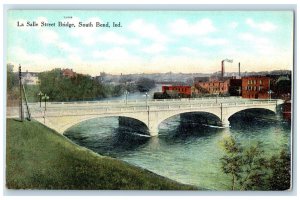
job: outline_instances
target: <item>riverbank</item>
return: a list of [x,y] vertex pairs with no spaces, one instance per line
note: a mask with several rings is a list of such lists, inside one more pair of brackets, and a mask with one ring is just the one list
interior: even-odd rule
[[6,154],[6,186],[10,189],[62,189],[95,190],[99,189],[108,190],[114,190],[118,189],[125,190],[192,190],[197,188],[188,185],[184,185],[153,173],[147,170],[133,166],[125,162],[115,159],[99,155],[85,148],[79,146],[73,143],[64,136],[54,131],[35,121],[26,121],[22,122],[12,119],[7,119]]

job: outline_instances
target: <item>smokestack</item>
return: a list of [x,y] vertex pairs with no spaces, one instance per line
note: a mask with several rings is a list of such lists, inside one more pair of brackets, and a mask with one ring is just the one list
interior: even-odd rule
[[240,61],[238,64],[239,76],[240,77],[241,77],[240,72]]
[[224,60],[222,60],[221,65],[221,76],[223,79],[224,75]]
[[231,63],[234,61],[232,60],[230,60],[226,58],[227,59],[222,60],[221,64],[221,68],[222,78],[224,77],[225,69],[224,65],[224,61]]

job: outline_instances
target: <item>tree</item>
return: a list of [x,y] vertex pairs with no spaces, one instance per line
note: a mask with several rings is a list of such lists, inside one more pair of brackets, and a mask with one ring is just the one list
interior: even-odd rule
[[225,151],[225,155],[221,158],[222,170],[225,174],[229,174],[231,177],[231,190],[248,190],[265,189],[266,183],[266,160],[263,156],[262,143],[259,142],[254,145],[247,148],[243,148],[241,144],[237,142],[237,141],[233,136],[229,136],[223,140],[222,145]]
[[155,81],[147,78],[141,77],[143,78],[140,78],[137,82],[137,87],[140,92],[147,92],[153,88],[155,87]]
[[258,142],[255,144],[245,148],[232,136],[228,136],[221,143],[224,150],[225,154],[220,160],[223,173],[230,175],[231,179],[231,189],[234,190],[286,190],[290,188],[290,155],[287,150],[283,150],[279,155],[274,155],[269,159],[265,158],[262,143]]
[[115,86],[111,85],[105,85],[88,75],[78,74],[72,77],[67,77],[63,76],[61,69],[53,69],[53,70],[40,73],[39,78],[41,82],[40,89],[43,93],[48,95],[52,101],[63,101],[86,100],[91,100],[113,96],[119,96],[123,94],[125,90],[125,86],[119,85]]
[[243,171],[242,169],[243,174],[239,183],[241,187],[240,186],[240,190],[259,190],[266,189],[267,164],[267,160],[263,157],[264,152],[262,149],[262,142],[258,142],[252,146],[248,147],[243,153],[242,160],[242,165]]
[[16,84],[16,77],[13,71],[13,65],[9,65],[8,63],[7,68],[7,89],[10,93],[11,92],[13,88]]
[[229,136],[224,139],[222,143],[222,146],[225,152],[225,155],[221,158],[222,170],[225,174],[227,174],[231,176],[231,190],[235,190],[236,188],[237,181],[240,180],[241,176],[242,168],[241,169],[242,159],[242,150],[243,150],[240,144],[236,142],[236,141],[233,136]]
[[288,150],[287,149],[283,149],[279,155],[276,155],[272,156],[269,162],[269,168],[272,169],[272,172],[268,179],[269,185],[270,190],[287,190],[291,188],[291,156]]

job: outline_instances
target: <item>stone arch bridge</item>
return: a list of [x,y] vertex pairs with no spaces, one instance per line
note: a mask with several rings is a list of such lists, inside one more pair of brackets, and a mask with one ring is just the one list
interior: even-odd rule
[[[35,103],[29,104],[31,115],[32,118],[61,133],[65,131],[69,128],[81,122],[94,118],[116,116],[133,118],[142,122],[148,127],[150,135],[154,136],[158,135],[158,127],[161,122],[175,115],[191,112],[207,112],[218,116],[223,127],[229,127],[229,117],[238,112],[243,110],[257,108],[270,110],[276,113],[276,109],[279,104],[283,103],[282,100],[267,100],[245,99],[233,97],[228,97],[226,98],[212,98],[190,99],[155,100],[151,100],[111,101],[95,101],[73,102],[48,102],[45,110],[44,104],[40,107],[39,103]],[[18,107],[7,107],[7,117],[18,117],[19,109]]]

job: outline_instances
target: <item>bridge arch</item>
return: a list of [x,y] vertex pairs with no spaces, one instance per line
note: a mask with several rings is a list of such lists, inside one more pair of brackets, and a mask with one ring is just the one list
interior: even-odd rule
[[42,118],[36,118],[37,120],[46,125],[49,127],[53,127],[56,131],[63,134],[65,131],[74,126],[82,122],[93,119],[97,118],[112,117],[124,117],[134,119],[140,122],[146,126],[147,128],[148,126],[148,120],[147,116],[143,115],[137,115],[134,113],[122,113],[118,114],[114,114],[94,115],[84,115],[76,116],[78,115],[70,116],[62,116],[50,117],[46,117],[45,120]]
[[248,108],[236,110],[228,113],[227,116],[229,118],[233,116],[238,113],[250,111],[253,110],[251,111],[257,110],[266,111],[270,111],[272,113],[276,114],[276,110],[272,109],[274,108],[262,107],[255,107],[251,108]]
[[201,110],[203,109],[196,109],[194,110],[178,110],[171,112],[165,112],[160,114],[157,120],[157,123],[158,125],[162,122],[174,116],[186,113],[209,113],[213,115],[214,115],[220,119],[220,113],[214,110],[209,111],[205,109]]
[[99,118],[107,118],[114,117],[118,118],[116,117],[121,117],[137,121],[142,125],[146,127],[148,127],[146,123],[142,120],[138,118],[133,116],[121,115],[114,115],[106,116],[108,115],[104,115],[102,116],[92,116],[81,119],[76,119],[72,120],[72,122],[68,124],[68,126],[64,128],[61,132],[64,133],[73,127],[81,123],[83,123],[87,121]]
[[252,114],[254,112],[264,112],[271,113],[275,115],[276,113],[277,112],[272,109],[268,108],[246,108],[248,109],[243,109],[233,113],[232,112],[228,118],[231,118],[238,114],[243,113],[247,113],[248,111],[251,112],[252,110]]
[[173,114],[163,119],[162,117],[160,120],[159,119],[157,124],[159,128],[160,124],[169,119],[176,116],[180,116],[182,114],[192,114],[190,115],[195,114],[209,114],[219,121],[221,121],[220,116],[219,118],[218,113],[211,112],[205,111],[183,111],[185,112],[180,112],[176,114]]

